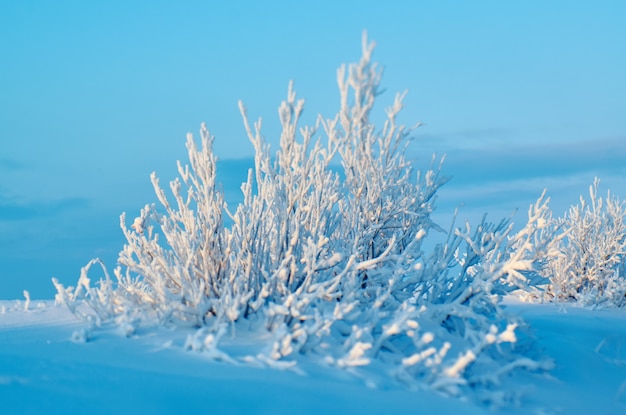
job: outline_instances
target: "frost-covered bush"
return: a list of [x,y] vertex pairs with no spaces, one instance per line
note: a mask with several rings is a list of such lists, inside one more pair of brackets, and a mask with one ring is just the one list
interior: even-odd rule
[[605,199],[598,196],[599,179],[596,179],[589,189],[590,198],[589,203],[581,196],[579,205],[571,207],[565,217],[559,221],[564,237],[558,255],[550,256],[544,274],[551,280],[546,290],[547,295],[555,301],[573,301],[588,305],[605,305],[622,306],[626,305],[626,210],[624,202],[614,197],[608,192]]
[[[477,226],[451,230],[446,240],[427,252],[423,241],[441,230],[430,218],[438,190],[445,182],[436,159],[426,173],[414,171],[405,154],[412,130],[396,123],[404,94],[397,95],[381,130],[370,121],[382,74],[371,58],[373,46],[364,39],[362,60],[337,71],[341,107],[334,119],[319,118],[314,126],[298,128],[304,102],[297,99],[291,85],[279,112],[282,129],[278,151],[273,155],[262,137],[260,121],[251,126],[240,103],[246,131],[255,149],[254,167],[242,185],[243,202],[234,208],[227,207],[216,181],[216,159],[212,149],[213,138],[202,124],[200,147],[189,133],[187,140],[190,165],[178,165],[180,177],[170,183],[171,196],[167,196],[155,174],[150,176],[161,206],[146,205],[129,228],[124,214],[119,221],[127,242],[119,256],[114,282],[108,275],[94,288],[87,275],[95,260],[83,269],[77,288],[66,288],[57,283],[58,299],[94,325],[117,324],[128,334],[141,324],[189,325],[200,329],[187,342],[188,349],[203,350],[223,360],[254,361],[273,366],[290,365],[298,355],[306,355],[330,365],[354,370],[381,363],[392,376],[408,385],[427,386],[454,394],[469,388],[488,390],[506,373],[518,367],[536,369],[542,365],[525,354],[528,350],[515,344],[517,321],[506,314],[499,303],[502,294],[527,285],[538,272],[540,263],[552,247],[547,201],[543,196],[529,210],[528,224],[516,234],[507,219],[494,225],[484,220]],[[255,356],[227,356],[217,347],[228,326],[236,336],[241,323],[271,333],[268,347]],[[232,224],[224,226],[226,215]]]

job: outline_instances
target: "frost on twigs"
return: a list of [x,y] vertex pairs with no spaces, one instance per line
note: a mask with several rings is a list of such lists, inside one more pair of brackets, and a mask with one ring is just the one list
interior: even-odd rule
[[[108,275],[94,288],[87,275],[90,267],[101,262],[94,260],[84,268],[76,289],[66,288],[57,283],[58,299],[80,317],[93,319],[96,326],[109,322],[132,330],[144,323],[195,327],[197,331],[184,346],[225,362],[252,362],[273,367],[293,366],[300,356],[309,356],[329,365],[360,373],[380,364],[397,380],[411,387],[430,387],[457,395],[479,388],[490,389],[498,379],[481,377],[485,370],[503,374],[532,360],[516,344],[515,323],[499,305],[500,295],[525,284],[547,244],[539,232],[546,215],[545,203],[536,205],[523,232],[513,235],[508,220],[492,225],[485,220],[476,227],[451,230],[447,240],[425,253],[424,240],[443,230],[430,219],[438,189],[448,180],[440,174],[441,163],[433,158],[432,168],[425,172],[414,171],[405,154],[413,130],[397,123],[404,94],[397,95],[381,129],[369,120],[380,91],[381,71],[371,59],[374,46],[364,36],[362,60],[337,71],[341,107],[334,118],[319,117],[314,126],[300,127],[299,122],[304,106],[290,83],[286,100],[278,108],[282,130],[279,147],[273,156],[261,133],[261,122],[250,123],[240,102],[245,129],[255,151],[254,165],[241,187],[244,201],[235,207],[226,207],[222,190],[216,182],[216,159],[212,150],[213,138],[203,123],[199,142],[187,135],[189,165],[178,164],[179,178],[171,182],[167,193],[154,172],[151,178],[160,206],[146,205],[128,228],[125,215],[121,215],[121,227],[127,242],[119,256],[114,283]],[[218,346],[226,330],[236,339],[242,331],[264,332],[265,346],[255,357],[230,356]],[[225,214],[232,225],[224,225]]]
[[30,307],[31,299],[29,291],[25,290],[23,292],[24,298],[25,296],[24,311],[28,311]]
[[544,273],[549,279],[549,284],[546,288],[547,297],[553,301],[566,302],[571,301],[593,306],[614,306],[621,307],[626,305],[626,209],[625,204],[609,192],[604,199],[598,196],[599,181],[597,177],[589,189],[589,202],[581,196],[579,205],[571,207],[565,217],[558,221],[563,230],[562,241],[555,255],[550,256]]

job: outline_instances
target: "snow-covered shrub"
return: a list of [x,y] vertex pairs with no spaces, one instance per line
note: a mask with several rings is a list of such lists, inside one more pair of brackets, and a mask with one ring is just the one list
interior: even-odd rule
[[607,305],[622,306],[626,305],[626,276],[625,272],[626,262],[626,208],[624,202],[612,196],[609,190],[605,199],[598,196],[599,179],[595,179],[589,190],[590,198],[589,203],[581,196],[579,205],[571,207],[564,218],[560,220],[564,236],[559,255],[550,256],[545,273],[551,281],[546,290],[547,295],[555,301],[573,301],[588,305]]
[[[274,366],[291,365],[290,359],[306,354],[331,365],[352,370],[375,363],[386,365],[391,374],[408,385],[426,385],[454,394],[471,387],[492,386],[505,373],[517,367],[537,368],[541,365],[524,354],[527,350],[515,347],[517,321],[505,314],[499,303],[502,293],[527,285],[552,245],[546,226],[550,218],[544,196],[530,208],[528,224],[516,234],[508,220],[493,225],[483,220],[476,228],[451,229],[446,241],[425,253],[424,242],[432,232],[442,230],[430,219],[437,191],[446,181],[435,158],[431,169],[424,173],[414,171],[404,154],[412,131],[397,123],[403,96],[397,95],[381,130],[370,121],[382,74],[371,58],[373,47],[364,37],[361,61],[338,70],[341,109],[333,119],[319,117],[314,127],[298,127],[304,104],[289,87],[287,99],[278,109],[282,130],[278,151],[272,156],[261,134],[261,121],[251,126],[240,103],[246,130],[255,150],[254,166],[241,188],[245,199],[234,210],[227,207],[216,181],[216,159],[212,151],[213,138],[202,124],[200,148],[190,134],[186,137],[190,166],[177,165],[181,177],[170,183],[171,197],[167,196],[154,173],[151,178],[161,207],[147,204],[129,228],[124,214],[120,224],[128,243],[120,253],[114,284],[108,276],[95,289],[86,274],[97,259],[84,268],[77,289],[66,288],[57,283],[58,300],[97,325],[113,323],[125,327],[127,334],[140,324],[171,324],[196,326],[200,330],[189,339],[187,348],[207,351],[226,360],[217,345],[229,325],[235,335],[241,322],[271,333],[269,347],[255,356],[240,359]],[[82,310],[85,303],[94,311],[89,314]],[[224,215],[228,215],[232,224],[224,226]]]

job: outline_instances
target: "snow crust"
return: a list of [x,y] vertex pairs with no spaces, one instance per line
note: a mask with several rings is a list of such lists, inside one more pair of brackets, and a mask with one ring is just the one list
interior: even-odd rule
[[[554,367],[549,375],[535,375],[528,372],[518,372],[504,379],[508,387],[519,388],[518,404],[495,410],[479,403],[448,398],[434,392],[408,390],[385,380],[384,373],[379,373],[377,384],[352,376],[341,370],[330,370],[304,361],[299,363],[300,372],[221,363],[208,354],[184,350],[185,342],[194,331],[190,329],[161,329],[135,333],[130,341],[116,328],[97,330],[87,342],[72,340],[73,333],[85,326],[65,308],[48,301],[33,301],[29,310],[24,310],[24,301],[0,301],[0,399],[4,413],[34,414],[99,413],[155,413],[210,412],[236,414],[402,413],[475,414],[626,414],[626,314],[621,310],[591,310],[575,306],[528,304],[507,300],[507,309],[521,316],[532,328],[539,348],[554,359]],[[231,354],[253,354],[262,341],[250,332],[243,342],[240,336],[236,343],[225,341],[223,347]]]

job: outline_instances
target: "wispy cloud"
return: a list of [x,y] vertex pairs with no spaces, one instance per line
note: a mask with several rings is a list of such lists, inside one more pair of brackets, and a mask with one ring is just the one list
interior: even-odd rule
[[26,167],[25,166],[22,162],[21,162],[17,160],[9,158],[0,158],[0,170],[4,170],[11,171],[20,170]]
[[440,144],[452,145],[460,147],[475,146],[478,144],[482,147],[487,144],[494,143],[498,141],[509,141],[520,136],[521,132],[515,129],[509,128],[484,128],[480,129],[471,129],[455,131],[437,134],[430,133],[422,130],[418,130],[415,136],[417,141],[421,143]]
[[588,141],[553,143],[546,145],[508,146],[501,146],[493,145],[485,148],[463,149],[452,149],[447,153],[446,173],[453,176],[453,184],[463,185],[468,183],[495,182],[547,177],[562,177],[586,173],[599,175],[620,172],[626,168],[626,137],[622,138]]
[[449,152],[442,173],[452,177],[449,183],[440,190],[438,203],[440,214],[448,215],[461,205],[461,216],[479,217],[487,211],[492,217],[507,216],[515,209],[519,209],[517,216],[524,216],[529,205],[546,189],[552,201],[551,206],[556,215],[562,215],[572,204],[577,204],[581,195],[587,198],[589,186],[595,177],[601,178],[602,194],[610,189],[612,194],[626,200],[626,137],[611,139],[554,143],[544,145],[492,146],[481,148],[454,149]]
[[87,199],[81,198],[68,198],[52,201],[35,201],[23,202],[4,197],[0,194],[0,221],[21,221],[53,216],[69,210],[86,207],[89,203]]

